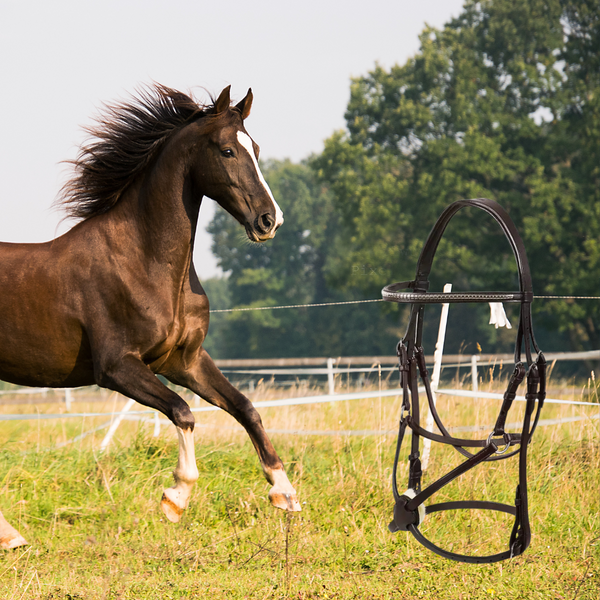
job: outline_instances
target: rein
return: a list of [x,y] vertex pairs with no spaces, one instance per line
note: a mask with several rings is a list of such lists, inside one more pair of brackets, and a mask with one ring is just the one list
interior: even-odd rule
[[[527,448],[537,425],[545,397],[546,381],[546,361],[535,340],[532,327],[531,306],[533,295],[531,275],[523,242],[509,215],[497,202],[487,199],[458,200],[446,208],[432,229],[419,258],[415,280],[387,285],[381,292],[385,301],[412,304],[407,333],[397,346],[401,384],[403,396],[398,438],[392,474],[392,486],[395,503],[392,521],[389,526],[390,532],[409,531],[425,547],[439,555],[452,560],[470,563],[491,563],[515,557],[523,553],[529,545],[531,536],[528,514],[527,487]],[[443,424],[435,407],[422,342],[424,304],[437,303],[476,303],[481,302],[520,303],[520,317],[514,356],[515,368],[508,384],[494,428],[484,440],[459,439],[451,436]],[[436,249],[451,218],[461,209],[470,206],[478,208],[492,216],[502,229],[512,248],[518,266],[520,292],[478,292],[428,293],[428,279]],[[510,514],[515,518],[507,550],[493,555],[479,556],[457,554],[441,548],[427,539],[418,529],[427,514],[460,509],[490,510]],[[496,502],[472,500],[447,502],[424,506],[424,502],[455,479],[481,463],[506,459],[517,454],[519,462],[519,481],[516,489],[514,506]],[[424,489],[420,488],[422,475],[419,446],[421,437],[455,447],[467,460]],[[519,386],[527,378],[526,406],[521,432],[506,432],[505,423]],[[412,430],[411,451],[408,458],[409,462],[408,490],[400,495],[397,486],[397,468],[402,443],[407,427]],[[431,412],[440,434],[421,428],[417,372],[422,380]],[[525,350],[524,362],[521,355],[523,345]]]

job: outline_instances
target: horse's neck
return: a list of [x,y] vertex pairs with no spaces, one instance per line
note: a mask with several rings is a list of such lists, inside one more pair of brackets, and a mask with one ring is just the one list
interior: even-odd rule
[[191,260],[201,199],[197,196],[187,172],[186,159],[187,152],[183,144],[169,143],[162,151],[148,170],[126,193],[119,203],[121,211],[115,211],[115,220],[123,219],[128,231],[133,233],[143,255],[147,260],[155,265],[168,265],[172,275],[176,277],[187,274]]

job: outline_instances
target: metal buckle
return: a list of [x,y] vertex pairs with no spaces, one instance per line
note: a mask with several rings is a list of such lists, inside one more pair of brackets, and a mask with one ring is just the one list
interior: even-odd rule
[[[495,454],[501,455],[507,452],[511,444],[509,439],[508,442],[506,437],[507,435],[505,432],[503,435],[503,439],[506,444],[506,446],[501,450],[500,451],[494,442],[494,445],[496,448]],[[493,444],[492,439],[494,434],[493,430],[489,435],[487,439],[487,445]]]

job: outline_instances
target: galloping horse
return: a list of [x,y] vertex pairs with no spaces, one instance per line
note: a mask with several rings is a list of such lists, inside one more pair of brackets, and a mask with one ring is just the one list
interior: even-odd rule
[[[240,103],[232,107],[228,86],[211,106],[200,106],[187,95],[157,84],[141,92],[136,99],[108,108],[75,162],[75,176],[63,189],[62,200],[70,215],[81,219],[70,231],[50,242],[38,244],[0,243],[0,379],[24,386],[71,387],[95,384],[123,394],[166,415],[175,424],[179,441],[178,463],[173,474],[176,486],[164,490],[160,506],[168,519],[177,523],[187,505],[198,474],[194,451],[194,418],[185,400],[159,381],[158,374],[228,412],[245,428],[255,448],[267,479],[272,485],[268,496],[273,506],[292,511],[301,510],[295,491],[252,403],[226,380],[202,346],[209,326],[209,302],[195,272],[192,255],[200,206],[204,195],[215,200],[244,226],[250,241],[261,242],[273,238],[284,217],[260,171],[257,160],[259,149],[244,127],[253,99],[251,89]],[[27,542],[0,514],[0,548],[13,548]]]

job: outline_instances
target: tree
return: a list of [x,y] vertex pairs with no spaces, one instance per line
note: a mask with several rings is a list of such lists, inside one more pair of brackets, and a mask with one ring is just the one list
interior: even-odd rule
[[[372,294],[391,281],[412,278],[416,260],[428,231],[444,207],[457,198],[491,197],[507,208],[525,240],[532,269],[536,294],[597,295],[600,269],[599,135],[600,131],[599,4],[590,0],[468,0],[461,15],[439,30],[427,27],[421,35],[421,51],[404,65],[387,70],[377,66],[369,75],[353,80],[346,118],[348,131],[335,134],[326,143],[324,153],[311,161],[322,183],[328,187],[344,227],[343,240],[346,249],[330,278],[342,287],[354,264],[376,265],[361,282],[361,289]],[[443,278],[453,282],[456,289],[514,289],[516,271],[508,245],[491,219],[474,212],[464,212],[451,225],[439,249],[432,282],[440,288]],[[534,310],[548,331],[565,331],[574,349],[599,348],[600,303],[557,301],[534,302]],[[502,349],[512,337],[484,327],[485,307],[480,307],[477,319],[462,319],[454,336],[454,345],[460,344],[466,331],[485,341],[488,348]],[[559,341],[554,333],[552,347]]]
[[[224,211],[218,210],[208,229],[213,237],[213,252],[218,258],[220,267],[227,273],[227,293],[230,306],[241,308],[320,303],[361,298],[361,293],[355,289],[336,291],[328,284],[328,274],[340,259],[337,248],[340,224],[330,196],[316,180],[314,172],[305,164],[293,164],[288,161],[269,161],[262,170],[285,215],[285,222],[273,240],[262,244],[252,244],[247,240],[243,231]],[[376,307],[337,306],[333,307],[275,310],[265,310],[212,315],[208,346],[216,358],[327,356],[380,353],[382,349],[389,353],[399,332],[384,321]],[[355,269],[354,280],[363,273]]]

